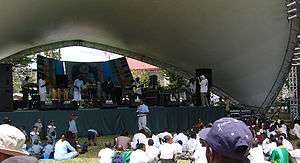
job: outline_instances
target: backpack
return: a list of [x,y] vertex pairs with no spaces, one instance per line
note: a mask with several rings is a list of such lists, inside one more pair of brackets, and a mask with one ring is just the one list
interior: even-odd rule
[[124,160],[121,154],[122,153],[116,153],[112,159],[112,163],[124,163]]

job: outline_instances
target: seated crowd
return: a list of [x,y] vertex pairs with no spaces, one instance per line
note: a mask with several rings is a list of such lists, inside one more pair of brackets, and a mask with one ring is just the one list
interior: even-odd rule
[[[171,132],[165,129],[160,133],[156,134],[149,131],[141,130],[132,136],[125,130],[113,140],[104,142],[105,148],[100,150],[98,156],[101,163],[121,162],[132,163],[146,163],[159,162],[164,163],[175,162],[178,160],[191,160],[197,163],[219,163],[223,162],[230,163],[243,163],[245,162],[258,163],[262,162],[287,163],[292,161],[300,163],[300,126],[298,120],[291,125],[287,125],[283,120],[272,121],[254,118],[241,121],[231,118],[222,118],[212,123],[205,125],[200,119],[191,129],[175,132]],[[0,126],[0,162],[6,159],[19,159],[21,154],[11,153],[11,150],[34,157],[26,158],[32,161],[33,158],[42,159],[68,160],[76,157],[81,153],[87,152],[88,146],[97,146],[95,139],[100,134],[95,130],[90,128],[87,132],[88,141],[82,144],[79,143],[77,137],[76,116],[73,116],[69,122],[70,126],[68,131],[57,138],[55,122],[51,120],[47,126],[44,133],[41,119],[38,119],[33,126],[31,131],[28,136],[23,126],[18,130],[14,127],[9,119],[5,118]],[[46,140],[45,143],[40,142],[43,135]],[[29,143],[25,144],[26,137]],[[9,130],[14,132],[2,132]],[[11,146],[11,144],[16,144],[16,146]]]

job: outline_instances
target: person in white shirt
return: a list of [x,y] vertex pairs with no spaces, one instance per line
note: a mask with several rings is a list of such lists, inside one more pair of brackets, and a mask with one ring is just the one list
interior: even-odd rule
[[141,143],[146,144],[147,142],[147,138],[144,133],[146,132],[142,129],[140,130],[139,131],[139,132],[134,135],[132,139],[131,145],[132,149],[136,149],[137,144]]
[[294,158],[296,159],[297,163],[300,163],[300,141],[298,141],[300,140],[296,141],[295,145],[295,149],[291,151],[289,151],[290,155]]
[[300,126],[298,122],[296,122],[294,123],[294,127],[291,131],[291,134],[298,138],[299,140],[300,138]]
[[154,146],[154,141],[151,139],[149,139],[148,142],[148,147],[146,149],[146,153],[148,157],[149,161],[149,163],[154,163],[158,161],[159,150],[158,148]]
[[293,150],[293,146],[291,142],[286,139],[286,136],[283,132],[280,137],[280,138],[282,141],[283,146],[289,151],[292,151]]
[[178,142],[180,140],[182,143],[183,151],[188,151],[187,143],[188,141],[188,135],[187,137],[184,133],[180,132],[178,135],[174,136],[173,140],[174,142]]
[[177,140],[179,141],[172,143],[175,145],[176,149],[176,154],[182,154],[183,152],[183,145],[182,147],[183,144],[181,140]]
[[53,143],[51,139],[48,139],[47,144],[43,149],[43,158],[45,159],[49,159],[50,157],[54,152],[54,148]]
[[55,145],[54,159],[57,160],[69,160],[74,158],[80,154],[75,150],[75,147],[74,149],[66,139],[64,134],[63,136],[62,134],[61,138]]
[[42,75],[40,79],[38,81],[39,88],[39,92],[40,100],[41,104],[45,104],[45,103],[47,96],[46,83],[44,75]]
[[161,163],[168,163],[175,162],[174,159],[175,159],[175,155],[177,151],[176,147],[173,143],[172,138],[168,135],[164,137],[164,139],[166,143],[160,146],[159,149],[160,152],[159,157],[161,161]]
[[40,140],[38,129],[35,125],[32,130],[29,135],[30,135],[30,141],[32,144],[36,141],[34,140]]
[[188,151],[188,152],[192,153],[196,152],[194,151],[201,146],[200,142],[195,138],[197,137],[196,133],[192,133],[190,137],[190,138],[187,143]]
[[200,78],[201,82],[200,80],[199,86],[200,84],[200,88],[201,104],[203,106],[207,106],[209,105],[207,97],[208,89],[208,81],[204,75],[201,75]]
[[111,143],[107,142],[105,144],[105,148],[100,150],[99,154],[98,152],[98,157],[100,158],[99,163],[111,163],[112,161],[113,156],[115,155],[115,151],[111,149],[112,145],[111,147]]
[[158,148],[159,148],[160,144],[159,137],[157,135],[153,134],[152,134],[151,138],[154,142],[154,146]]
[[263,149],[261,145],[257,143],[259,142],[255,141],[254,140],[253,146],[250,150],[249,153],[248,158],[250,161],[250,163],[258,163],[262,162],[261,163],[265,162],[264,157]]
[[172,139],[172,134],[168,132],[166,128],[165,128],[163,132],[158,134],[157,136],[158,136],[160,140],[163,140],[165,136],[170,136]]
[[78,116],[74,114],[72,114],[69,121],[69,127],[68,131],[69,131],[76,135],[77,137],[78,132],[77,128],[76,121],[78,118]]
[[140,142],[137,146],[137,149],[131,153],[130,158],[130,162],[128,163],[149,163],[149,159],[145,151],[146,151],[146,147],[145,144],[141,143]]
[[196,163],[207,163],[206,152],[206,147],[204,146],[200,146],[202,147],[197,148],[192,156],[192,158],[195,162]]
[[265,155],[270,156],[273,150],[277,148],[276,137],[272,135],[271,136],[268,143],[267,141],[266,143],[263,147],[263,151]]
[[73,101],[75,101],[79,103],[79,106],[81,106],[81,91],[84,85],[84,83],[81,75],[79,75],[79,76],[74,82],[74,86],[73,84],[74,88]]

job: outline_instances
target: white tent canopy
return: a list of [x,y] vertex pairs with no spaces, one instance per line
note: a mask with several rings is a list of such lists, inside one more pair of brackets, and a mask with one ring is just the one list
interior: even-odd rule
[[159,61],[161,65],[175,69],[181,72],[194,74],[196,68],[213,68],[213,85],[236,99],[243,104],[254,106],[267,106],[271,103],[281,86],[289,68],[288,64],[291,58],[292,52],[289,41],[296,39],[296,32],[292,28],[292,21],[287,20],[286,7],[283,0],[196,0],[75,0],[53,0],[49,1],[33,0],[2,0],[0,7],[0,58],[4,58],[14,54],[25,54],[27,48],[33,51],[45,45],[60,46],[75,45],[67,40],[80,40],[76,43],[85,46],[89,46],[118,53],[151,62]]

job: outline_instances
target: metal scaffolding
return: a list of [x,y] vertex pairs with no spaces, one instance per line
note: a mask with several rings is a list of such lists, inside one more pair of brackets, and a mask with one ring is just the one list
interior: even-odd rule
[[291,93],[290,102],[290,108],[291,118],[294,119],[299,119],[298,114],[298,103],[299,105],[298,96],[298,90],[297,73],[297,66],[292,66],[289,75],[289,88]]

